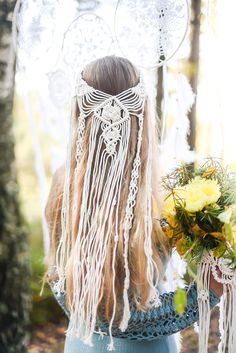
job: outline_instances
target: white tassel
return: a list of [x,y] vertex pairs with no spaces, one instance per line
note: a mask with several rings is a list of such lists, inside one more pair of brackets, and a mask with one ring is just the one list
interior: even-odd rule
[[[184,114],[186,114],[190,111],[193,104],[195,100],[195,95],[192,90],[192,88],[187,79],[186,76],[180,73],[179,72],[177,79],[177,96],[178,102]],[[186,122],[187,126],[189,126],[189,122]]]
[[[227,261],[222,259],[214,259],[212,256],[212,269],[215,280],[223,284],[223,294],[221,298],[220,309],[220,318],[219,327],[221,335],[221,339],[218,348],[218,353],[236,353],[236,271],[229,269],[227,265]],[[217,266],[221,273],[219,277],[217,270]]]
[[211,264],[203,260],[198,267],[197,276],[200,282],[197,288],[198,296],[199,319],[199,353],[207,353],[209,333],[210,320],[210,316],[209,293],[209,288],[210,274]]
[[[161,174],[164,175],[168,173],[171,169],[175,167],[181,162],[192,162],[195,160],[196,156],[194,152],[190,151],[190,147],[187,140],[187,137],[189,133],[189,120],[187,115],[191,108],[195,98],[192,89],[185,76],[179,73],[177,80],[176,98],[177,100],[177,113],[176,118],[172,126],[169,130],[167,134],[162,134],[160,149],[161,159]],[[163,115],[163,124],[166,125],[167,117],[167,112],[168,111],[164,110]],[[167,92],[164,95],[167,101]],[[165,87],[166,92],[168,87]]]
[[[236,353],[236,271],[230,269],[227,263],[227,260],[220,258],[215,258],[212,253],[208,254],[206,253],[198,268],[198,277],[204,287],[198,287],[199,322],[199,353],[207,353],[208,340],[209,334],[210,317],[209,294],[209,280],[211,271],[216,281],[223,284],[223,294],[221,298],[220,313],[220,320],[219,325],[221,336],[221,340],[218,347],[218,353]],[[219,268],[220,276],[218,270]]]
[[133,164],[133,168],[131,174],[131,179],[129,189],[129,193],[127,203],[125,219],[124,232],[124,260],[125,276],[123,296],[124,304],[123,316],[120,323],[120,330],[124,332],[127,327],[130,316],[130,308],[129,304],[128,291],[130,283],[130,273],[128,263],[128,255],[129,235],[129,231],[132,227],[133,215],[133,209],[135,205],[136,201],[136,197],[138,189],[138,183],[140,164],[141,164],[140,157],[140,152],[142,139],[143,123],[143,117],[141,114],[139,117],[139,129],[138,134],[137,149],[135,158]]

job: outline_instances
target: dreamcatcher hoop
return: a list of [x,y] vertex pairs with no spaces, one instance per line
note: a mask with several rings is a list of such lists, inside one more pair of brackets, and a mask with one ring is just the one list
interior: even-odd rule
[[[118,34],[118,13],[121,6],[126,4],[126,9],[129,6],[133,6],[136,10],[142,6],[143,6],[144,11],[148,9],[147,3],[149,2],[150,7],[158,12],[159,18],[163,17],[158,24],[159,28],[159,44],[163,46],[163,43],[167,41],[170,36],[170,30],[166,28],[168,24],[167,22],[168,18],[165,20],[162,19],[166,18],[166,13],[172,13],[172,20],[174,20],[174,25],[176,26],[176,19],[177,10],[181,10],[182,5],[182,11],[185,11],[185,15],[183,12],[184,20],[180,20],[183,26],[182,33],[177,41],[177,44],[170,54],[166,58],[166,54],[164,59],[159,55],[158,59],[155,64],[144,64],[137,61],[137,59],[132,58],[131,61],[141,68],[148,69],[153,69],[165,65],[177,52],[181,46],[185,39],[187,34],[190,20],[190,11],[189,7],[188,0],[181,0],[177,2],[173,0],[146,1],[144,2],[139,0],[118,0],[115,11],[114,22],[114,31],[117,44],[120,51],[125,57],[130,58],[130,55],[124,49]],[[137,36],[138,43],[140,40],[140,36]],[[130,43],[130,41],[127,41],[127,35],[124,40]],[[145,19],[141,19],[140,25]],[[144,50],[144,55],[146,55],[146,50]],[[174,5],[176,11],[173,10]],[[146,24],[148,21],[146,17]],[[176,27],[174,29],[176,33]],[[134,12],[133,8],[132,15]],[[139,50],[139,55],[141,52]],[[162,57],[164,54],[162,52]],[[168,17],[171,19],[171,16]],[[170,10],[172,7],[172,11]]]
[[[77,41],[76,46],[77,44],[77,53],[79,48],[80,52],[81,50],[80,57],[81,63],[76,68],[78,72],[85,64],[91,61],[96,59],[101,56],[104,56],[104,51],[108,55],[114,54],[115,52],[114,38],[113,38],[111,30],[107,22],[99,15],[95,13],[91,12],[85,12],[75,18],[69,25],[64,33],[62,41],[61,52],[62,58],[64,62],[66,62],[65,57],[63,54],[66,45],[66,41],[71,31],[81,31],[86,32],[86,36],[82,36],[83,41]],[[84,21],[90,24],[95,28],[94,24],[96,25],[95,20],[99,24],[100,28],[96,28],[98,33],[98,29],[103,31],[103,35],[105,34],[109,42],[107,46],[98,45],[105,42],[100,40],[98,44],[94,45],[96,41],[97,44],[97,40],[92,43],[87,41],[89,37],[90,40],[92,36],[92,33],[84,29],[77,23],[80,21]],[[88,47],[89,43],[89,50],[83,54],[81,49],[84,44]],[[92,54],[92,50],[95,53],[91,55],[88,61],[88,52]],[[78,62],[78,56],[77,59]]]

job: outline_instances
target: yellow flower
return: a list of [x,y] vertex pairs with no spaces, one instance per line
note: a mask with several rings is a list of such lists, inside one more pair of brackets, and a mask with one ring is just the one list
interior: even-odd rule
[[182,256],[190,249],[191,245],[191,244],[184,236],[184,235],[176,241],[176,249],[180,256]]
[[206,177],[215,173],[216,171],[216,167],[212,166],[213,167],[210,167],[207,169],[202,173],[202,177]]
[[195,212],[200,211],[206,206],[214,203],[218,200],[221,195],[219,185],[216,180],[205,179],[197,176],[188,184],[184,186],[185,193],[186,211],[191,212]]
[[163,213],[163,218],[167,218],[166,219],[171,215],[172,216],[176,214],[175,207],[174,199],[172,194],[169,194],[164,201],[163,206],[163,210],[162,215]]
[[196,188],[192,188],[188,187],[187,189],[186,187],[185,201],[186,205],[185,206],[186,211],[187,211],[191,213],[195,212],[200,211],[204,208],[205,204],[204,199],[204,195],[200,190],[196,190]]
[[211,232],[210,235],[212,235],[214,238],[225,241],[225,235],[221,232]]
[[196,235],[202,238],[204,238],[207,234],[207,232],[206,232],[199,227],[198,224],[195,224],[192,228],[192,232]]
[[181,200],[185,199],[185,191],[183,187],[181,188],[179,188],[173,189],[173,194],[171,193],[166,197],[163,206],[163,217],[166,218],[176,215],[175,202],[181,201]]
[[232,171],[235,171],[236,169],[236,162],[234,162],[230,164],[229,167]]
[[167,224],[166,226],[162,227],[162,229],[164,233],[167,237],[168,239],[172,239],[174,236],[174,230]]

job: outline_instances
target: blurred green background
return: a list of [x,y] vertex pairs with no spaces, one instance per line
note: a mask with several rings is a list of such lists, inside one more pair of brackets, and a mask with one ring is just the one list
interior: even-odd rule
[[[28,229],[30,245],[31,275],[32,304],[31,319],[32,331],[36,326],[51,322],[58,323],[64,316],[60,308],[55,301],[47,284],[44,287],[42,292],[43,280],[45,272],[44,259],[44,253],[42,229],[42,218],[40,200],[40,191],[37,177],[34,166],[35,162],[35,158],[32,146],[32,138],[29,124],[26,113],[24,109],[24,104],[23,97],[15,93],[14,108],[13,112],[14,120],[15,150],[16,157],[17,179],[19,185],[21,209]],[[50,169],[47,167],[49,162],[46,144],[42,139],[42,147],[44,162],[46,167],[46,171]],[[50,173],[48,171],[48,190],[51,182]]]

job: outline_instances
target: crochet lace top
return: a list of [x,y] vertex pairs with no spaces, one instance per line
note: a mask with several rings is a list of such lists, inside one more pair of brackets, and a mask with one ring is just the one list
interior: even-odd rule
[[[185,290],[187,295],[187,305],[182,317],[176,311],[174,301],[174,296],[175,292],[170,292],[160,295],[162,305],[156,308],[152,308],[146,311],[139,311],[133,304],[131,307],[131,315],[127,329],[123,332],[117,327],[113,328],[112,333],[114,337],[125,338],[133,340],[153,340],[163,336],[173,334],[190,326],[199,319],[199,315],[197,299],[197,285],[194,280],[189,286],[185,286]],[[70,319],[70,314],[66,306],[66,293],[58,292],[57,289],[56,283],[51,283],[51,288],[56,299],[68,317]],[[97,325],[98,331],[108,334],[109,322],[98,320]],[[211,309],[212,308],[219,303],[220,299],[211,289],[209,295]]]

